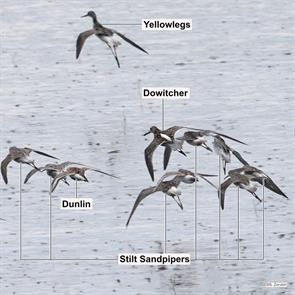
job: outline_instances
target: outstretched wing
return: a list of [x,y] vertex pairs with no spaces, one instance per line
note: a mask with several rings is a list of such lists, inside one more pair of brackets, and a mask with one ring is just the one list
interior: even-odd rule
[[239,140],[229,136],[222,133],[216,132],[217,131],[207,130],[202,130],[206,133],[208,134],[206,135],[218,135],[229,139],[240,143],[246,145],[247,145],[247,144]]
[[218,187],[206,178],[205,176],[209,177],[213,176],[217,176],[216,175],[212,175],[202,174],[197,173],[196,175],[203,179],[204,180],[216,189],[218,190]]
[[225,193],[226,189],[232,184],[232,180],[233,179],[229,178],[221,184],[218,190],[218,197],[220,197],[220,205],[223,211],[224,209]]
[[113,32],[123,39],[124,40],[138,49],[146,53],[146,54],[150,54],[149,53],[137,44],[122,34],[118,32],[113,30]]
[[74,172],[70,173],[66,171],[61,173],[60,173],[55,176],[52,182],[51,187],[50,193],[54,193],[53,192],[56,188],[58,184],[63,178],[67,176],[73,175],[77,174]]
[[88,30],[79,34],[79,35],[76,42],[76,59],[78,59],[84,44],[87,38],[91,36],[93,33],[94,35],[94,30],[92,29],[90,30]]
[[154,175],[152,159],[153,158],[153,154],[156,149],[164,140],[164,139],[161,141],[154,138],[152,142],[150,144],[145,150],[145,161],[150,175],[153,181],[154,181]]
[[126,228],[128,226],[131,219],[135,211],[140,203],[143,199],[157,191],[156,186],[148,188],[147,189],[143,189],[138,196],[135,202],[128,219],[126,224]]
[[5,159],[1,162],[1,172],[3,179],[6,185],[8,183],[7,172],[7,167],[9,163],[13,160],[13,157],[9,154],[8,154]]
[[51,158],[59,160],[58,158],[50,155],[46,153],[36,150],[31,150],[34,152],[41,155]]
[[37,172],[42,170],[44,167],[40,167],[39,170],[34,168],[34,169],[31,170],[26,176],[25,181],[24,179],[24,184],[26,184],[31,177]]
[[247,161],[242,157],[240,153],[235,150],[231,149],[232,152],[235,157],[244,165],[249,165]]
[[91,168],[87,168],[87,170],[91,170],[105,175],[115,178],[119,179],[120,178],[116,176],[102,171],[97,169]]
[[[268,177],[264,179],[264,183],[265,187],[274,192],[278,194],[283,196],[288,199],[287,195],[277,186],[269,176],[266,176]],[[263,184],[263,178],[256,178],[252,180],[259,182],[262,186]]]
[[163,165],[164,170],[166,170],[167,166],[169,162],[169,161],[172,151],[171,147],[168,145],[166,145],[165,148],[164,152]]

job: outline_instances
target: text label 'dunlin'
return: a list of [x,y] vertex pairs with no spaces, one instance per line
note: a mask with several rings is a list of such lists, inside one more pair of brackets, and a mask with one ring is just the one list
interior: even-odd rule
[[93,209],[93,202],[92,198],[62,198],[61,200],[60,207],[61,209],[66,210],[89,210]]

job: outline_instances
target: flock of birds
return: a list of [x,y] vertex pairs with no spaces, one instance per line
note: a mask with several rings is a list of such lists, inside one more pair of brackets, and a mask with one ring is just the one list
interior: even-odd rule
[[74,162],[69,162],[69,161],[57,164],[55,163],[51,163],[41,167],[36,167],[35,160],[30,157],[31,152],[33,152],[56,160],[60,160],[53,156],[43,152],[29,148],[18,148],[13,146],[9,148],[9,153],[1,163],[1,172],[4,182],[8,184],[7,168],[10,162],[14,161],[20,164],[25,164],[31,166],[33,169],[27,174],[23,183],[27,183],[34,174],[38,172],[46,172],[49,177],[51,178],[50,193],[53,193],[57,186],[61,181],[68,185],[67,177],[68,177],[75,181],[89,182],[85,174],[88,170],[100,173],[114,178],[118,178],[117,176],[113,175],[89,166],[80,163]]
[[[234,185],[249,192],[257,199],[261,202],[261,199],[256,195],[257,185],[260,184],[279,195],[288,198],[269,176],[259,169],[249,165],[247,161],[234,149],[225,142],[226,138],[244,145],[245,143],[227,135],[215,131],[179,126],[174,126],[165,130],[161,130],[153,125],[145,135],[153,133],[153,139],[144,152],[146,165],[152,181],[154,181],[153,154],[159,146],[164,146],[163,167],[166,171],[172,152],[176,151],[185,156],[187,155],[183,150],[184,143],[197,147],[201,147],[211,152],[215,152],[220,158],[222,162],[223,171],[226,176],[222,184],[218,187],[206,178],[217,176],[208,174],[196,173],[183,169],[179,169],[178,171],[165,173],[160,179],[156,185],[142,190],[136,200],[126,224],[128,227],[130,220],[141,201],[148,196],[158,192],[162,192],[173,198],[182,210],[184,208],[180,199],[181,191],[178,186],[182,183],[190,184],[198,181],[198,177],[205,181],[217,190],[221,208],[224,209],[225,192],[230,185]],[[1,172],[4,182],[8,184],[7,169],[8,165],[12,161],[22,164],[30,165],[33,169],[27,174],[24,183],[27,183],[32,176],[38,172],[46,172],[51,179],[50,194],[54,191],[61,181],[68,185],[68,177],[75,181],[80,181],[89,182],[85,174],[88,170],[97,172],[111,177],[118,178],[114,175],[110,174],[89,166],[75,162],[51,163],[41,167],[37,167],[34,160],[29,157],[32,152],[57,160],[59,159],[46,153],[26,147],[24,148],[11,147],[7,156],[1,163]],[[117,36],[148,55],[148,52],[124,35],[115,30],[105,27],[97,21],[97,17],[94,11],[89,11],[84,17],[91,17],[93,22],[93,28],[79,34],[76,44],[76,59],[78,59],[82,50],[84,43],[90,36],[95,35],[109,47],[120,69],[120,63],[117,54],[117,48],[121,43],[115,38]],[[232,154],[244,165],[240,168],[236,169],[230,171],[226,174],[226,165],[231,162]],[[213,138],[213,150],[208,146],[207,141],[208,137]],[[180,130],[187,130],[180,136],[176,137],[176,133]],[[174,178],[167,180],[170,177]]]
[[[217,176],[208,174],[196,173],[183,169],[173,172],[167,172],[162,176],[156,185],[142,190],[137,197],[126,224],[128,226],[133,215],[139,204],[147,197],[157,192],[162,192],[167,195],[172,197],[181,209],[184,209],[180,199],[181,191],[178,186],[182,183],[190,184],[198,181],[198,177],[204,180],[217,190],[220,205],[222,210],[224,209],[225,193],[228,188],[232,184],[251,193],[257,200],[262,201],[256,194],[258,184],[262,185],[279,195],[288,198],[284,192],[280,189],[268,175],[261,170],[248,164],[241,154],[227,144],[224,138],[243,144],[245,143],[227,135],[210,130],[199,129],[180,126],[174,126],[165,130],[161,130],[153,125],[148,132],[143,135],[145,136],[152,133],[154,137],[152,141],[145,150],[145,160],[147,168],[152,180],[154,181],[153,154],[159,146],[164,146],[163,167],[165,171],[167,167],[173,150],[187,156],[183,149],[184,142],[196,147],[201,147],[211,152],[214,150],[221,160],[224,174],[226,175],[224,180],[218,187],[206,178]],[[231,162],[231,155],[233,155],[244,165],[240,168],[231,170],[226,174],[226,165]],[[208,137],[213,137],[213,150],[207,145]],[[182,135],[177,137],[176,134],[180,130],[187,130]],[[165,180],[169,177],[174,177],[170,180]]]

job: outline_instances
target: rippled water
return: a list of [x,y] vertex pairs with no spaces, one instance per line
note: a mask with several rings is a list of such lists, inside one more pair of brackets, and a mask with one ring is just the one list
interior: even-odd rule
[[[144,1],[99,1],[14,1],[2,1],[1,6],[1,159],[5,156],[10,146],[30,146],[55,155],[63,160],[72,160],[90,164],[121,177],[120,181],[90,172],[88,176],[90,183],[79,184],[79,196],[93,197],[95,210],[84,212],[64,211],[59,209],[60,197],[74,197],[74,186],[60,185],[53,197],[53,258],[116,258],[118,252],[160,252],[163,247],[163,196],[159,194],[145,200],[143,206],[139,206],[127,230],[125,224],[134,201],[140,190],[152,185],[143,159],[143,151],[151,138],[142,136],[151,125],[161,126],[161,102],[157,100],[140,100],[140,91],[143,86],[191,87],[192,98],[187,101],[166,101],[165,106],[165,126],[181,125],[218,130],[247,142],[248,146],[231,143],[250,162],[260,167],[276,181],[291,200],[286,200],[267,191],[265,195],[265,261],[197,261],[188,266],[159,267],[155,266],[126,267],[118,266],[116,261],[19,261],[19,169],[15,162],[9,166],[9,183],[6,187],[1,180],[1,217],[7,221],[1,221],[0,284],[4,294],[187,294],[292,294],[294,278],[294,259],[291,254],[295,236],[293,211],[294,175],[294,157],[291,152],[294,147],[294,70],[294,25],[292,21],[293,1],[227,1],[222,4],[216,1]],[[75,61],[75,43],[77,34],[91,27],[90,19],[79,17],[90,9],[96,10],[102,23],[140,24],[142,18],[193,18],[193,30],[185,32],[142,32],[140,26],[127,25],[113,26],[150,52],[148,56],[125,43],[118,50],[122,68],[118,69],[108,49],[96,38],[88,39],[79,61]],[[40,173],[23,187],[23,258],[48,258],[49,201],[47,177]],[[194,253],[194,185],[183,185],[183,209],[182,213],[173,201],[168,200],[167,213],[167,252]],[[215,258],[218,253],[218,205],[216,192],[202,181],[198,185],[198,256]],[[262,215],[261,206],[241,191],[240,202],[240,218],[241,256],[251,258],[262,257],[261,232]],[[237,253],[236,238],[237,230],[236,189],[229,190],[225,211],[222,215],[222,256],[235,258]],[[198,171],[206,173],[218,173],[218,158],[200,149],[198,155]],[[173,153],[169,169],[173,170],[179,167],[194,170],[194,150],[187,145],[188,158]],[[156,179],[162,175],[161,150],[155,156]],[[288,288],[273,289],[262,287],[268,282],[288,282]],[[38,164],[46,164],[46,159],[37,156]],[[23,166],[23,178],[30,168]],[[239,167],[235,161],[229,168]]]

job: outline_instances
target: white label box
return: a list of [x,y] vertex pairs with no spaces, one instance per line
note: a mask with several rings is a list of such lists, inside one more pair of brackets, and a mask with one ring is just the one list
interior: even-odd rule
[[142,19],[142,30],[147,30],[156,31],[165,30],[174,31],[178,30],[183,31],[191,31],[192,29],[192,19]]
[[190,254],[184,253],[162,253],[164,254],[158,253],[139,253],[141,254],[133,253],[119,253],[118,256],[118,264],[121,265],[190,265]]
[[144,87],[143,86],[141,95],[142,99],[189,99],[190,97],[190,88],[184,87]]
[[93,208],[93,202],[92,198],[63,198],[61,199],[60,208],[63,210],[92,210]]

